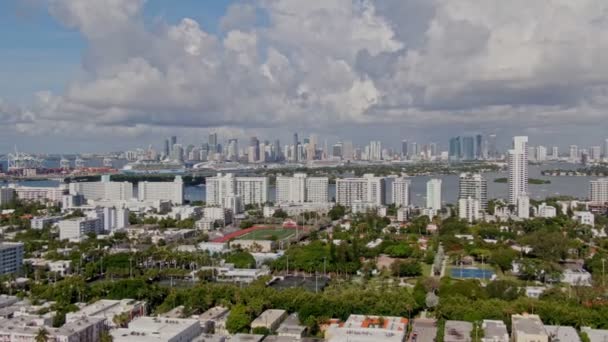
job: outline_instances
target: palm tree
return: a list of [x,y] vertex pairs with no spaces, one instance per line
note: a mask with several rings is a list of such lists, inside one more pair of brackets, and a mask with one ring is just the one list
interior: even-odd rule
[[48,331],[44,328],[40,328],[35,338],[35,342],[47,342],[49,339],[49,335]]
[[113,340],[113,336],[106,330],[105,330],[101,333],[99,342],[112,342]]

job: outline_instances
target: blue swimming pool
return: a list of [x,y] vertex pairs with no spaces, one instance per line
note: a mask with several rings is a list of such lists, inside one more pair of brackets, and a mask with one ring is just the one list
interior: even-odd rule
[[457,267],[451,269],[451,277],[456,278],[480,279],[488,279],[488,280],[492,278],[495,273],[490,270],[485,270],[477,268],[455,268]]

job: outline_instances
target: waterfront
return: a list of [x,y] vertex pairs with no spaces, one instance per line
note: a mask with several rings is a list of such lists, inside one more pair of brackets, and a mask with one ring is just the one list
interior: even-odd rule
[[[556,164],[546,164],[542,165],[529,165],[529,177],[539,179],[550,180],[551,184],[533,185],[529,186],[531,199],[539,200],[547,197],[560,196],[570,196],[582,199],[587,198],[588,194],[589,181],[598,178],[589,176],[573,177],[558,177],[542,176],[540,171],[553,168]],[[426,182],[432,178],[442,178],[442,194],[444,203],[455,203],[458,195],[459,179],[458,175],[439,175],[437,176],[419,176],[411,177],[411,196],[412,204],[416,206],[424,206],[426,197]],[[485,173],[484,177],[488,180],[488,198],[506,198],[508,194],[508,183],[495,183],[494,179],[508,176],[506,172]],[[191,201],[203,201],[205,197],[205,185],[200,186],[189,186],[185,188],[185,199]],[[40,181],[26,181],[19,183],[28,186],[57,186],[60,182],[49,180]],[[272,203],[275,199],[276,188],[270,185],[268,197]],[[335,185],[330,183],[329,190],[330,199],[335,198]],[[579,165],[565,164],[560,164],[561,168],[569,168],[576,169]]]

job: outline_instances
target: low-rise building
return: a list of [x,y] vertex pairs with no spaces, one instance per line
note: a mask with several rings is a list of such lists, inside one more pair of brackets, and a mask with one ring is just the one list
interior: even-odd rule
[[35,217],[30,220],[31,228],[39,230],[44,228],[47,226],[51,226],[55,224],[61,220],[63,218],[60,216],[50,216],[46,217]]
[[464,321],[453,321],[449,320],[445,322],[444,333],[444,342],[471,342],[471,334],[473,330],[473,326],[472,323]]
[[516,314],[511,316],[512,322],[512,342],[549,342],[549,337],[539,316],[537,315],[524,314],[522,315]]
[[206,311],[197,317],[203,329],[210,327],[215,334],[224,336],[229,334],[226,328],[226,323],[230,310],[227,308],[220,306],[216,306]]
[[224,242],[202,242],[197,246],[200,250],[209,252],[210,254],[221,253],[225,253],[229,251],[228,243]]
[[506,325],[503,321],[497,320],[483,320],[482,324],[483,334],[482,342],[509,342],[509,336]]
[[145,302],[131,299],[113,300],[102,299],[97,301],[94,303],[81,307],[80,310],[66,314],[66,321],[69,322],[76,321],[86,317],[91,317],[106,318],[108,326],[113,328],[118,326],[117,325],[114,319],[117,316],[124,316],[128,319],[122,323],[127,323],[133,318],[145,315],[147,311],[147,307]]
[[592,286],[592,275],[587,271],[581,268],[582,269],[567,269],[562,273],[561,282],[566,283],[573,286]]
[[277,335],[283,337],[289,337],[297,340],[301,339],[304,335],[306,331],[307,327],[300,324],[299,318],[297,313],[293,313],[286,318],[280,325],[276,331]]
[[0,206],[4,206],[14,201],[15,196],[15,191],[13,188],[7,187],[0,187]]
[[580,224],[587,225],[594,227],[594,221],[595,217],[594,214],[588,211],[575,211],[573,217],[573,219],[577,220]]
[[105,329],[105,319],[101,318],[86,318],[64,324],[61,328],[54,328],[46,324],[41,320],[36,317],[25,315],[0,320],[0,341],[38,342],[37,336],[42,328],[47,332],[47,340],[61,342],[99,342],[101,334]]
[[548,335],[550,341],[563,342],[582,342],[575,328],[568,326],[553,326],[545,325],[545,329]]
[[408,319],[398,317],[392,317],[388,316],[384,317],[376,316],[350,315],[347,321],[342,325],[332,325],[326,330],[325,335],[326,340],[330,342],[372,342],[376,341],[399,342],[403,341],[406,335]]
[[538,211],[537,209],[538,215],[539,217],[548,218],[552,218],[557,216],[557,211],[555,207],[546,205],[546,203],[543,203],[538,206]]
[[127,328],[122,328],[111,330],[111,334],[114,342],[174,342],[191,341],[203,332],[199,320],[193,319],[162,318],[154,317],[138,317],[129,323]]
[[600,329],[593,329],[589,327],[582,327],[580,332],[586,334],[589,339],[590,342],[603,342],[608,341],[608,330]]
[[409,340],[411,342],[418,342],[435,341],[437,334],[438,330],[437,325],[437,321],[434,319],[419,318],[414,320]]
[[66,240],[64,239],[79,241],[87,237],[89,233],[99,234],[103,233],[103,220],[99,218],[78,217],[66,220],[63,220],[58,223],[59,229],[59,234],[60,240]]
[[284,310],[274,309],[270,309],[265,311],[259,316],[254,320],[252,321],[251,326],[252,329],[259,328],[265,328],[273,332],[277,329],[282,321],[287,317],[287,312]]
[[275,249],[277,244],[276,241],[268,240],[248,240],[242,239],[244,240],[235,240],[229,243],[231,248],[240,248],[252,252],[269,252]]

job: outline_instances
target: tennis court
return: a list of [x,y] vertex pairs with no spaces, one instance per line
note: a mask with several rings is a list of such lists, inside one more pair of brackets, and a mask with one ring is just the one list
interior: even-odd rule
[[494,272],[490,270],[486,270],[477,268],[458,268],[456,267],[451,269],[451,277],[455,278],[474,279],[486,279],[490,280],[494,276]]

